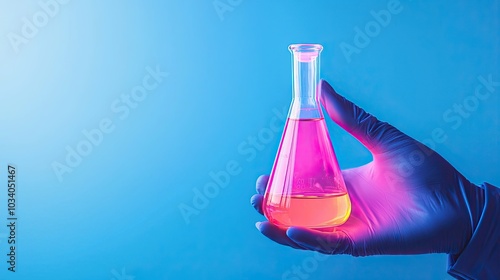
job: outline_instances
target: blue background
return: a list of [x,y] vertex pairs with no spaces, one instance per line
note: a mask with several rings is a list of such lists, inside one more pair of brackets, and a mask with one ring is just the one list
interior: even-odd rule
[[[17,273],[7,272],[7,228],[0,227],[0,279],[281,279],[284,273],[314,257],[314,253],[294,250],[271,242],[255,229],[254,223],[262,219],[249,204],[256,177],[270,172],[281,133],[263,136],[276,109],[282,111],[291,101],[291,66],[288,44],[310,42],[323,44],[321,76],[333,84],[338,91],[379,118],[389,122],[419,140],[430,139],[434,128],[443,128],[448,139],[434,147],[469,179],[477,183],[487,181],[499,187],[500,117],[500,86],[454,129],[442,114],[473,95],[480,75],[500,81],[499,59],[500,1],[443,1],[435,4],[401,0],[402,12],[392,15],[390,22],[372,37],[368,45],[347,59],[340,48],[341,42],[354,45],[355,27],[363,28],[374,19],[370,12],[386,9],[388,1],[306,1],[220,0],[230,8],[218,14],[213,1],[68,1],[31,39],[15,48],[8,34],[22,35],[23,17],[31,21],[36,13],[44,10],[37,1],[0,1],[0,185],[6,185],[6,165],[15,164],[18,170],[18,196]],[[360,258],[333,256],[321,261],[308,275],[310,279],[452,279],[446,273],[446,255],[382,256]],[[54,162],[65,163],[67,145],[73,148],[86,139],[81,130],[95,130],[106,117],[115,125],[81,162],[59,180],[52,166]],[[370,161],[370,154],[350,136],[329,121],[328,125],[342,169],[357,166]],[[143,82],[148,67],[170,73],[123,119],[111,107],[114,102]],[[208,173],[225,170],[227,162],[236,162],[240,172],[233,177],[186,220],[178,208],[182,205],[192,206],[196,191],[214,181]],[[6,188],[0,188],[0,225],[6,220]],[[260,150],[250,147],[249,136],[265,140]]]

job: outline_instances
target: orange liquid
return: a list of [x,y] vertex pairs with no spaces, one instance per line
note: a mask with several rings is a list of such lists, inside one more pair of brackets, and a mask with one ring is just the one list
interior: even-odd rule
[[276,195],[268,193],[267,196],[268,205],[264,208],[265,214],[269,221],[276,225],[285,227],[296,226],[311,228],[326,228],[341,225],[348,219],[351,211],[351,205],[349,197],[347,193],[322,194],[318,195],[313,194],[303,195],[292,195],[288,196]]

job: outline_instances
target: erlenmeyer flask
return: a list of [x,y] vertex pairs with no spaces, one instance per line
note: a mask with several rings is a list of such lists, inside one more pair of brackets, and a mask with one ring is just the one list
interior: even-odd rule
[[317,44],[294,44],[289,47],[293,60],[293,98],[279,148],[267,186],[264,201],[264,214],[270,222],[282,227],[299,226],[310,228],[327,228],[343,224],[348,219],[351,209],[351,204],[347,191],[329,136],[324,118],[319,103],[318,89],[319,77],[319,59],[322,46]]

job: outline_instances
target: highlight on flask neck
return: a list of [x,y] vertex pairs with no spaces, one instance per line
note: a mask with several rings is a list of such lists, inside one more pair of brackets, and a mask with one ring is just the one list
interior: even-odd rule
[[319,106],[318,93],[317,93],[319,81],[319,63],[320,53],[324,47],[318,44],[292,44],[288,47],[292,54],[293,62],[293,101],[289,117],[292,118],[314,118],[323,117]]

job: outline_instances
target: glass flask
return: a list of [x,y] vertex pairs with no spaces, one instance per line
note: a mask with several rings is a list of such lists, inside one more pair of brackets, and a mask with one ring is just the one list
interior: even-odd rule
[[288,47],[292,54],[293,64],[293,98],[280,144],[266,190],[264,201],[264,213],[267,219],[274,224],[283,227],[298,226],[317,229],[334,227],[342,224],[348,219],[351,209],[351,204],[339,166],[329,136],[319,101],[319,60],[322,46],[317,44],[295,44]]

